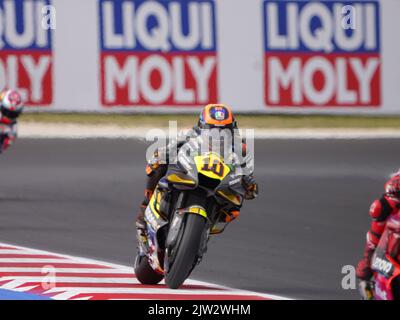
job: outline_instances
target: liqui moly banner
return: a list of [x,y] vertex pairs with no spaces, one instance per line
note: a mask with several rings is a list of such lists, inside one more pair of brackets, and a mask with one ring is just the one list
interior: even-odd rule
[[382,63],[381,52],[380,3],[375,1],[272,1],[266,0],[263,6],[264,50],[264,94],[265,104],[269,107],[356,107],[360,108],[371,107],[381,108],[382,98],[381,63]]
[[218,100],[217,69],[216,9],[214,1],[206,0],[189,1],[185,0],[165,0],[155,1],[133,0],[99,0],[100,37],[101,49],[100,55],[101,71],[101,103],[105,106],[147,106],[151,107],[164,106],[195,106]]
[[293,0],[0,0],[0,90],[6,87],[18,88],[23,94],[31,111],[99,112],[198,112],[205,104],[218,102],[231,105],[235,112],[359,114],[400,114],[400,37],[400,0],[333,0],[315,1]]
[[50,1],[42,0],[33,1],[31,0],[0,0],[0,89],[7,88],[17,88],[22,94],[28,105],[35,106],[44,106],[51,105],[53,101],[52,66],[52,45],[50,28],[42,21],[45,17],[46,11],[46,7],[50,5]]

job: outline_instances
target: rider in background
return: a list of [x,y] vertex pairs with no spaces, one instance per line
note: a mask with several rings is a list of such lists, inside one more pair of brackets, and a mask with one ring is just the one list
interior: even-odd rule
[[[146,231],[146,223],[144,219],[144,212],[159,181],[167,173],[168,163],[168,151],[171,147],[171,143],[167,148],[156,150],[152,158],[148,163],[146,167],[147,180],[146,187],[144,194],[144,199],[137,214],[136,225],[140,241],[144,242],[147,240]],[[235,119],[231,110],[228,106],[220,104],[208,104],[202,111],[197,125],[193,127],[191,134],[174,142],[177,152],[187,141],[200,135],[203,129],[213,129],[217,128],[221,130],[228,129],[233,133],[237,126]],[[242,176],[242,184],[246,191],[245,197],[247,200],[254,199],[258,194],[258,186],[254,178],[252,170],[251,172]],[[240,212],[240,207],[230,212],[229,212],[225,222],[229,222],[237,218]],[[252,155],[247,155],[246,145],[243,140],[241,148],[242,152],[242,157],[249,159]],[[160,161],[165,158],[167,161]]]
[[367,233],[366,244],[363,259],[357,264],[356,275],[361,281],[360,287],[367,292],[365,292],[366,296],[371,295],[372,291],[370,281],[373,275],[373,272],[371,268],[371,262],[373,254],[379,242],[381,236],[385,228],[388,217],[397,213],[400,208],[400,169],[398,172],[394,173],[385,185],[385,191],[381,198],[374,201],[371,206],[369,213],[372,219],[372,222],[369,230]]
[[23,110],[23,105],[22,100],[20,95],[17,91],[13,90],[5,90],[0,93],[0,153],[5,150],[16,140],[17,134],[17,119]]

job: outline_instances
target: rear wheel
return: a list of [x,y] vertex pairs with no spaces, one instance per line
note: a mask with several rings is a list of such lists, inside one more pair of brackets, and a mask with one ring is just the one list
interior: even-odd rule
[[186,221],[183,227],[183,233],[180,239],[179,243],[177,243],[173,249],[175,251],[173,255],[173,260],[169,262],[169,266],[168,271],[165,276],[165,281],[168,287],[172,289],[176,289],[181,286],[188,276],[197,261],[199,249],[201,244],[202,236],[205,228],[206,220],[202,217],[196,214],[188,214],[186,217]]
[[134,269],[136,277],[140,283],[149,285],[153,285],[157,284],[162,280],[164,276],[160,274],[153,270],[153,269],[148,262],[148,260],[146,256],[141,256],[138,254],[136,258],[135,265]]

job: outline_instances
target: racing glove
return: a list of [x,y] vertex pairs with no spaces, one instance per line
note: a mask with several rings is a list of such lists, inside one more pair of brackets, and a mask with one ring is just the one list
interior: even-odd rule
[[242,184],[244,188],[246,191],[245,195],[245,199],[250,200],[256,198],[258,194],[258,185],[255,180],[253,175],[248,175],[250,176],[244,176],[242,179]]
[[375,249],[371,247],[367,244],[365,250],[363,259],[358,263],[356,270],[356,276],[361,280],[369,280],[372,278],[373,272],[371,268],[371,260]]

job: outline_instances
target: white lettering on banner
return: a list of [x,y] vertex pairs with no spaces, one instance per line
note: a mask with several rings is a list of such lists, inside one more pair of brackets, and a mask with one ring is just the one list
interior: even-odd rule
[[[142,93],[150,103],[158,104],[162,102],[167,99],[171,92],[172,86],[172,79],[170,67],[167,61],[158,55],[154,55],[144,60],[141,66],[141,70],[139,74],[140,84]],[[161,79],[159,88],[153,88],[151,84],[151,73],[156,70],[159,72]]]
[[105,59],[105,73],[106,77],[105,81],[106,91],[105,89],[106,94],[105,98],[107,103],[111,103],[117,100],[117,96],[116,91],[116,87],[125,87],[127,84],[128,86],[129,97],[128,98],[131,103],[135,103],[138,101],[137,84],[137,65],[138,65],[136,57],[128,57],[123,67],[120,68],[118,63],[115,57],[110,56]]
[[[174,79],[175,96],[175,100],[179,103],[189,103],[195,99],[195,93],[193,89],[186,88],[184,78],[179,76],[175,76]],[[173,59],[173,68],[178,75],[183,75],[185,71],[184,68],[184,63],[182,59],[175,59],[177,58]]]
[[[122,2],[122,33],[117,33],[114,29],[115,22],[114,9],[114,4],[110,1],[103,1],[102,6],[104,17],[104,24],[103,31],[105,47],[110,49],[114,48],[133,49],[137,47],[137,38],[145,50],[156,50],[167,51],[171,49],[171,46],[179,50],[191,50],[197,48],[200,44],[203,50],[211,49],[213,46],[213,31],[211,27],[212,15],[212,9],[210,3],[202,3],[190,2],[188,5],[188,15],[189,31],[185,35],[183,31],[182,14],[181,4],[171,1],[167,8],[156,1],[148,1],[143,3],[136,9],[133,2]],[[150,29],[148,28],[147,23],[150,17],[156,19],[156,26]]]
[[[315,51],[323,51],[328,53],[334,51],[333,42],[340,49],[350,51],[357,49],[365,42],[367,49],[374,49],[377,45],[377,35],[375,29],[375,7],[368,3],[364,5],[358,4],[354,5],[355,11],[359,13],[356,20],[356,26],[350,37],[346,35],[346,31],[342,26],[341,22],[343,5],[338,3],[334,5],[334,14],[332,14],[325,4],[316,2],[310,2],[300,12],[296,3],[287,3],[286,34],[279,34],[278,29],[279,22],[278,7],[276,3],[271,2],[267,4],[266,10],[268,29],[268,47],[275,50],[282,49],[297,49],[301,40],[306,47]],[[311,30],[311,20],[316,18],[320,20],[321,26],[315,30]]]
[[380,107],[381,101],[380,64],[381,66],[380,47],[379,2],[371,0],[351,2],[351,21],[345,21],[351,28],[343,28],[343,14],[344,3],[336,0],[316,1],[264,0],[264,58],[265,86],[264,97],[266,107],[311,107],[315,106],[338,107]]
[[202,66],[198,58],[194,57],[188,57],[188,63],[194,77],[198,94],[198,99],[199,103],[206,103],[209,95],[208,83],[211,77],[212,71],[214,70],[216,63],[216,57],[207,57]]
[[[137,32],[137,36],[143,45],[147,50],[157,50],[168,51],[170,48],[168,40],[168,16],[164,10],[161,4],[151,1],[143,5],[138,9],[135,21],[137,22],[136,27]],[[151,30],[147,28],[147,21],[150,16],[154,16],[157,20],[158,26],[151,29]]]
[[18,57],[9,55],[4,63],[0,58],[0,88],[4,88],[8,87],[12,88],[16,88],[19,92],[24,100],[28,98],[28,90],[21,88],[19,88],[18,83],[18,73],[19,69],[18,62]]
[[40,102],[43,98],[43,85],[42,87],[44,77],[48,70],[50,66],[51,60],[49,56],[44,56],[40,57],[38,63],[35,62],[32,56],[27,55],[23,55],[21,58],[22,64],[25,68],[30,82],[31,94],[30,98],[34,102]]
[[[365,65],[360,58],[355,57],[350,58],[348,62],[344,59],[337,59],[334,67],[329,60],[321,56],[307,60],[303,66],[301,58],[293,58],[286,67],[283,67],[280,60],[274,57],[268,60],[268,66],[269,96],[271,102],[279,102],[279,88],[291,89],[290,93],[294,103],[299,104],[303,103],[304,97],[314,104],[324,104],[331,100],[335,95],[340,103],[354,103],[359,98],[363,103],[367,104],[371,102],[371,94],[369,89],[371,85],[372,77],[379,65],[379,58],[370,58]],[[348,67],[353,72],[360,86],[359,94],[353,90],[349,89],[348,84],[347,71]],[[313,80],[317,72],[323,74],[324,83],[322,89],[316,89]]]
[[49,13],[49,11],[54,9],[48,0],[22,0],[18,1],[0,0],[0,90],[4,88],[14,88],[20,92],[27,106],[42,106],[51,105],[53,98],[52,65],[52,56],[51,35],[50,28],[43,28],[43,20],[55,27],[55,21],[49,21],[48,19],[55,19],[55,11]]
[[[42,15],[41,10],[46,4],[46,2],[38,0],[39,1],[23,1],[23,16],[17,16],[15,1],[7,1],[3,1],[3,11],[0,7],[0,49],[4,48],[7,45],[16,49],[21,48],[25,48],[34,46],[44,48],[49,46],[47,35],[47,30],[41,28],[39,21],[41,21]],[[17,23],[18,19],[23,19],[23,29],[21,32],[17,31]]]
[[380,63],[378,58],[372,58],[368,60],[365,67],[363,67],[363,63],[359,59],[355,58],[350,58],[350,64],[355,74],[360,85],[360,98],[361,102],[366,104],[370,103],[371,97],[370,89],[370,85],[372,78]]
[[[328,102],[333,96],[335,88],[334,76],[333,73],[334,71],[330,63],[325,59],[321,57],[316,58],[311,60],[304,66],[302,80],[304,93],[307,98],[314,103],[319,104],[324,104]],[[324,76],[324,83],[323,88],[319,90],[314,87],[313,77],[317,72],[321,72]]]
[[337,99],[339,103],[346,104],[354,104],[357,100],[357,94],[355,90],[352,90],[348,88],[348,80],[346,74],[346,60],[343,58],[340,58],[336,59],[337,81],[338,88],[337,89]]
[[218,100],[217,71],[217,48],[215,36],[216,31],[215,12],[215,2],[208,0],[155,0],[151,1],[131,0],[98,0],[100,8],[101,76],[101,102],[105,107],[120,106],[194,106]]
[[292,89],[291,93],[293,98],[293,101],[297,104],[302,103],[301,76],[301,59],[292,59],[289,63],[285,70],[278,58],[272,58],[268,60],[269,66],[269,79],[268,77],[269,85],[269,95],[271,102],[276,103],[280,102],[279,89],[281,87],[287,89],[291,87]]
[[[202,64],[198,57],[173,57],[171,64],[163,57],[159,55],[150,55],[139,64],[139,58],[132,56],[128,57],[121,67],[115,57],[109,56],[105,58],[105,82],[106,102],[111,103],[115,102],[117,98],[116,88],[121,88],[128,87],[129,103],[137,103],[139,100],[139,92],[142,94],[145,100],[156,104],[164,101],[173,95],[176,101],[181,103],[192,102],[197,91],[197,98],[201,103],[206,103],[209,95],[208,88],[208,84],[216,63],[216,57],[207,57]],[[194,80],[195,88],[193,89],[186,88],[184,85],[187,81],[184,70],[185,64]],[[150,79],[151,75],[155,71],[159,73],[161,78],[161,85],[157,88],[152,87]]]
[[[37,102],[42,101],[44,94],[44,89],[43,85],[45,76],[49,70],[51,63],[51,58],[48,56],[41,56],[36,63],[32,56],[28,55],[23,55],[19,56],[13,55],[8,55],[5,61],[0,60],[0,88],[9,87],[18,89],[22,94],[24,99],[29,99],[33,102]],[[27,89],[21,88],[19,87],[20,79],[18,78],[21,73],[20,70],[21,66],[26,74],[29,84],[29,95]]]

